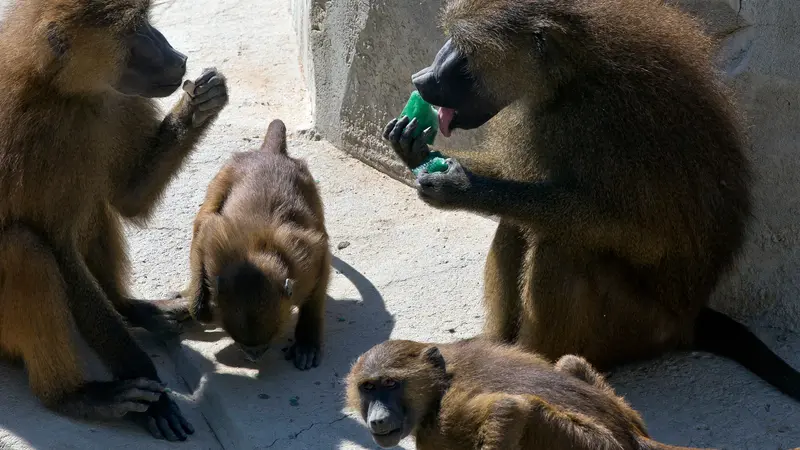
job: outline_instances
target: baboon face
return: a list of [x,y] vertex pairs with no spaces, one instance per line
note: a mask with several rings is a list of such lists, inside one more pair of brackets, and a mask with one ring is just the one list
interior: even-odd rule
[[484,81],[480,75],[472,71],[468,55],[455,46],[450,38],[439,51],[430,66],[412,75],[412,81],[422,98],[428,102],[439,107],[439,129],[445,137],[449,137],[453,128],[472,129],[481,126],[494,116],[506,105],[490,95],[484,85]]
[[149,1],[145,0],[78,1],[74,0],[63,0],[46,22],[45,36],[56,60],[62,83],[67,89],[77,91],[96,91],[110,88],[123,94],[153,98],[169,96],[180,87],[185,74],[187,57],[172,47],[164,36],[151,25],[148,17]]
[[424,100],[439,107],[439,129],[446,138],[455,129],[473,129],[483,125],[507,106],[524,97],[545,95],[552,88],[551,79],[563,77],[566,68],[562,66],[556,36],[563,32],[563,26],[545,19],[549,2],[500,0],[448,0],[443,13],[442,26],[449,38],[436,55],[431,65],[412,76],[412,82]]
[[291,313],[290,295],[285,286],[276,283],[257,267],[245,261],[227,267],[217,279],[215,308],[220,316],[221,324],[249,360],[256,361],[267,351],[271,342],[282,329],[282,324],[287,322]]
[[348,405],[360,413],[376,444],[384,448],[390,448],[398,445],[400,441],[411,434],[442,393],[441,383],[445,380],[445,362],[438,348],[401,340],[390,340],[373,347],[360,357],[352,368],[347,381]]
[[115,89],[124,94],[154,98],[169,96],[180,87],[185,74],[187,57],[173,48],[164,36],[146,20],[129,35],[125,39],[127,57],[120,77],[114,85]]

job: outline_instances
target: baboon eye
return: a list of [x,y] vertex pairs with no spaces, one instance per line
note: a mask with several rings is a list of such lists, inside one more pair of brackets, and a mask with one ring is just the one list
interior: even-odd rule
[[362,385],[362,389],[369,391],[369,390],[373,390],[375,386],[374,385],[373,383],[368,382],[363,384]]
[[394,387],[396,384],[395,380],[391,379],[384,379],[382,385],[383,383],[383,386],[390,388]]

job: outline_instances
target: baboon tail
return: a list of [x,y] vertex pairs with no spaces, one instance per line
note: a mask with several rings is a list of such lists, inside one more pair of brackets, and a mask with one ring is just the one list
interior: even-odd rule
[[286,130],[285,124],[279,119],[276,119],[269,123],[265,138],[261,147],[261,151],[285,154],[287,153]]
[[783,360],[771,350],[754,334],[747,327],[724,314],[706,307],[700,313],[695,323],[694,334],[694,345],[695,349],[709,352],[732,359],[795,400],[800,400],[800,373]]

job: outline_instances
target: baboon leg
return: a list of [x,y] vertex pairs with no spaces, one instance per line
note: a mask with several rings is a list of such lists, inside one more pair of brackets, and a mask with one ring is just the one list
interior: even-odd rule
[[[529,250],[527,267],[529,277],[523,288],[523,311],[518,342],[527,349],[536,351],[554,361],[566,354],[580,355],[599,370],[606,370],[619,363],[650,357],[674,347],[687,338],[686,320],[665,307],[644,290],[633,285],[635,274],[621,262],[611,257],[571,253],[556,241],[541,241]],[[614,358],[608,357],[611,347]]]
[[489,393],[487,394],[480,394],[471,398],[463,409],[467,411],[484,411],[486,417],[478,432],[478,439],[480,443],[478,450],[522,450],[522,444],[527,423],[527,416],[524,402],[522,406],[514,396],[502,393]]
[[144,328],[163,337],[173,336],[181,332],[180,322],[188,318],[188,308],[183,300],[175,299],[149,301],[131,298],[128,291],[129,260],[126,251],[126,247],[119,216],[105,205],[100,207],[89,231],[90,236],[85,259],[87,265],[110,301],[132,326]]
[[[497,401],[489,422],[508,424],[512,423],[525,430],[519,433],[530,437],[527,448],[541,448],[587,450],[622,450],[623,446],[606,427],[587,416],[564,409],[533,395],[513,395],[503,394],[503,398]],[[500,450],[514,447],[500,445],[490,447],[484,446],[482,450]]]
[[330,275],[331,255],[326,252],[321,271],[315,287],[308,299],[299,309],[299,315],[295,330],[295,341],[286,354],[286,359],[293,359],[296,367],[301,370],[306,370],[318,366],[322,358],[322,352],[325,304]]
[[524,260],[525,240],[519,228],[507,222],[501,221],[496,231],[486,262],[484,272],[484,301],[487,309],[486,320],[484,327],[484,336],[495,341],[511,343],[516,339],[519,327],[521,297],[520,293],[519,280]]
[[163,386],[156,380],[137,379],[106,382],[84,382],[84,375],[78,360],[73,334],[76,330],[68,302],[64,278],[49,247],[34,234],[20,226],[5,228],[0,244],[0,311],[0,345],[5,352],[22,358],[25,365],[31,390],[48,408],[74,417],[103,419],[118,418],[130,412],[143,412],[162,395]]

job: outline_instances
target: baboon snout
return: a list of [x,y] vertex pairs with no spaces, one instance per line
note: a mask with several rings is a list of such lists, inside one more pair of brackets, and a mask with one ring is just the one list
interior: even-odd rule
[[386,407],[380,404],[376,404],[369,410],[368,424],[371,432],[374,434],[382,435],[390,433],[398,429],[401,425],[394,414]]

